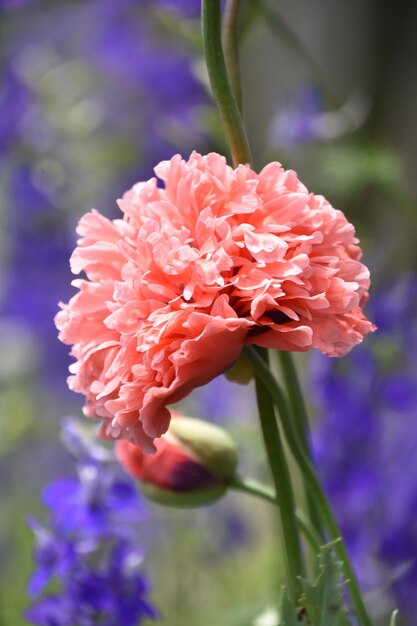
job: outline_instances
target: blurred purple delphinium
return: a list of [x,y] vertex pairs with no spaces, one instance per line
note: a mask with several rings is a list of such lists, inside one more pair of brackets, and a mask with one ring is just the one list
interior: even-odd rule
[[200,3],[193,0],[156,0],[156,4],[163,8],[163,9],[167,8],[177,12],[183,16],[186,16],[192,18],[199,18],[201,9]]
[[281,143],[288,146],[302,144],[313,141],[316,141],[319,137],[317,130],[317,121],[323,112],[323,99],[319,89],[311,85],[307,85],[299,89],[294,102],[278,113],[273,121],[271,128],[272,137],[276,140],[277,144]]
[[313,84],[305,84],[300,87],[290,103],[277,113],[271,124],[270,133],[272,143],[278,146],[286,146],[290,148],[295,148],[318,141],[331,141],[337,139],[358,129],[366,120],[369,110],[369,101],[365,94],[358,92],[351,93],[343,104],[338,108],[326,111],[324,107],[324,97],[321,89]]
[[317,423],[314,430],[313,444],[318,467],[345,537],[364,589],[368,591],[376,615],[385,613],[395,603],[400,611],[402,623],[412,626],[417,622],[417,598],[415,592],[417,581],[417,303],[417,276],[406,276],[379,290],[371,298],[368,314],[379,330],[342,360],[332,360],[315,353],[309,363],[309,380],[310,394],[317,409]]
[[[166,32],[151,0],[90,0],[74,3],[13,2],[9,0],[3,13],[3,47],[6,59],[0,94],[2,117],[0,121],[0,158],[3,162],[0,186],[6,211],[0,226],[7,234],[7,245],[0,256],[1,284],[0,317],[25,323],[36,334],[39,356],[39,371],[44,373],[49,386],[63,391],[69,360],[66,349],[57,342],[53,320],[58,301],[70,298],[68,259],[75,242],[74,228],[78,216],[93,205],[109,212],[116,210],[115,199],[136,181],[151,176],[153,165],[177,152],[204,145],[205,138],[199,126],[199,108],[209,106],[204,87],[194,73],[195,51],[186,44],[176,41]],[[179,18],[195,14],[196,3],[166,1],[168,10],[175,6]],[[164,0],[158,0],[158,12],[164,11]]]
[[28,594],[37,598],[52,581],[58,584],[60,590],[45,594],[25,612],[28,622],[41,626],[75,626],[94,626],[99,623],[108,626],[137,626],[145,618],[156,619],[157,613],[148,599],[149,583],[143,571],[144,551],[138,545],[137,524],[146,519],[146,508],[131,480],[121,472],[111,452],[89,439],[88,428],[73,420],[64,420],[63,425],[63,438],[75,459],[78,478],[57,479],[44,490],[43,501],[50,511],[48,525],[44,527],[35,519],[27,520],[37,540],[34,555],[36,567],[28,583]]

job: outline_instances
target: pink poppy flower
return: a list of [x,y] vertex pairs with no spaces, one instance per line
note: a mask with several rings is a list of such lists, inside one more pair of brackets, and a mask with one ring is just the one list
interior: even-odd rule
[[76,361],[70,368],[69,388],[86,395],[85,415],[103,420],[103,436],[133,440],[147,452],[155,451],[153,441],[168,429],[170,413],[167,407],[229,368],[236,360],[245,342],[282,350],[305,351],[315,347],[329,356],[342,356],[374,329],[361,310],[368,296],[369,272],[360,261],[361,253],[353,226],[321,196],[309,193],[293,171],[285,171],[278,162],[269,164],[258,174],[244,164],[233,170],[216,152],[203,156],[194,152],[187,162],[178,155],[154,168],[164,187],[158,187],[156,178],[137,184],[118,202],[124,217],[110,221],[94,210],[81,218],[77,231],[81,238],[70,260],[73,273],[85,272],[87,278],[74,281],[78,292],[55,317],[61,341],[70,344]]

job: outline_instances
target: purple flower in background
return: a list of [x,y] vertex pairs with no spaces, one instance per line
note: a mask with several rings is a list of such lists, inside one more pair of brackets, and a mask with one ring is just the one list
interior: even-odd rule
[[74,617],[74,607],[70,597],[62,595],[49,595],[30,607],[26,612],[25,616],[29,623],[41,626],[72,626]]
[[33,597],[39,596],[51,581],[59,582],[59,593],[43,595],[25,612],[28,622],[42,626],[104,625],[137,626],[145,618],[157,619],[156,611],[148,600],[149,584],[143,570],[144,550],[138,545],[137,524],[144,520],[146,513],[144,504],[129,478],[121,473],[117,464],[104,447],[102,454],[98,453],[99,444],[93,444],[91,457],[87,460],[87,451],[90,439],[85,428],[79,428],[75,421],[65,420],[63,427],[65,440],[70,442],[70,450],[82,453],[76,460],[78,478],[59,479],[46,488],[43,499],[50,512],[48,528],[32,519],[28,521],[35,535],[36,544],[34,554],[36,567],[28,583],[28,593]]
[[147,599],[148,583],[142,571],[142,562],[136,559],[135,551],[118,541],[114,546],[108,557],[97,566],[88,568],[72,568],[64,582],[60,594],[48,595],[29,608],[25,615],[29,622],[41,626],[72,626],[76,624],[82,626],[95,626],[99,623],[108,626],[136,626],[142,623],[143,618],[156,619],[157,613]]
[[113,468],[100,466],[96,463],[78,465],[78,478],[67,478],[59,479],[50,484],[43,492],[43,503],[52,510],[54,526],[61,531],[67,533],[74,532],[97,536],[104,536],[111,535],[116,524],[121,534],[124,528],[128,530],[130,524],[144,520],[144,513],[138,493],[132,483],[115,475]]
[[[417,294],[417,277],[406,276],[377,291],[371,300],[368,313],[378,327],[378,332],[342,360],[332,360],[317,354],[309,362],[310,393],[317,408],[317,421],[313,439],[316,461],[344,534],[364,588],[371,592],[375,615],[382,614],[393,603],[397,604],[404,623],[415,625],[417,618],[417,599],[414,591],[417,584]],[[389,599],[388,586],[394,598]]]
[[3,0],[2,7],[4,9],[16,9],[31,3],[35,1],[36,0]]
[[271,133],[277,144],[281,143],[288,146],[295,145],[317,140],[318,136],[317,127],[317,121],[323,112],[323,103],[321,93],[319,89],[313,86],[305,86],[299,90],[295,101],[277,114],[272,124]]
[[74,563],[75,555],[73,544],[64,537],[56,536],[45,528],[34,519],[29,519],[28,524],[34,533],[36,540],[36,545],[34,557],[36,564],[36,569],[32,575],[28,583],[28,592],[30,596],[35,597],[41,593],[49,582],[55,576],[59,577],[64,574],[70,566]]
[[0,158],[12,148],[13,142],[18,138],[20,121],[26,113],[31,102],[31,94],[29,88],[24,84],[10,67],[6,67],[2,79],[0,86],[0,109],[2,113],[0,117]]
[[72,418],[68,418],[62,421],[62,434],[61,438],[76,460],[77,476],[57,479],[48,485],[43,492],[42,501],[51,510],[51,521],[56,530],[66,536],[88,537],[86,539],[111,537],[117,528],[118,536],[131,535],[132,524],[145,521],[146,517],[146,509],[141,498],[132,481],[125,475],[115,470],[115,459],[112,452],[93,439],[93,431]]
[[270,132],[272,142],[278,146],[296,147],[320,140],[329,141],[334,140],[358,129],[364,122],[368,115],[370,107],[369,99],[362,93],[351,93],[343,104],[338,108],[328,111],[324,111],[324,101],[321,89],[311,84],[306,84],[299,89],[293,101],[289,103],[278,112],[272,122]]
[[184,17],[197,18],[200,16],[201,7],[199,2],[197,2],[194,0],[157,0],[157,4],[162,8],[166,8],[171,9],[176,11]]
[[155,619],[157,615],[154,609],[147,600],[148,585],[142,571],[142,560],[132,547],[118,540],[114,545],[106,559],[97,566],[88,568],[79,567],[71,569],[71,575],[67,578],[61,595],[50,595],[43,599],[28,610],[26,616],[33,624],[46,625],[55,624],[55,617],[59,615],[57,624],[95,626],[99,623],[108,626],[135,626],[141,623],[143,618]]
[[201,418],[220,424],[234,419],[241,424],[244,418],[251,421],[253,416],[256,412],[256,402],[253,391],[252,386],[238,384],[230,381],[222,375],[217,377],[202,387],[195,389],[192,396],[196,403],[196,409]]
[[35,331],[37,343],[41,348],[41,354],[44,358],[43,368],[48,374],[48,382],[54,381],[59,385],[58,378],[64,379],[64,370],[68,365],[68,356],[55,339],[55,331],[53,317],[56,311],[56,304],[65,291],[70,295],[70,290],[65,284],[65,277],[70,273],[64,260],[69,255],[73,243],[65,216],[61,222],[62,214],[34,183],[33,174],[28,166],[15,168],[10,174],[8,185],[9,195],[13,208],[8,219],[8,229],[11,236],[8,264],[2,281],[3,291],[0,301],[0,315],[4,318],[26,324]]

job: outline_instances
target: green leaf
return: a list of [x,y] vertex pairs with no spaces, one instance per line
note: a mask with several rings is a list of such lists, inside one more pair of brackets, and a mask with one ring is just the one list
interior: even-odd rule
[[302,621],[298,620],[298,626],[302,623],[311,626],[350,626],[347,611],[343,604],[343,597],[342,592],[344,583],[342,564],[335,558],[334,549],[335,542],[322,546],[318,557],[319,573],[317,579],[313,584],[307,581],[302,580],[303,597],[301,603],[306,613],[302,617]]
[[[334,552],[335,541],[321,547],[317,558],[319,571],[317,579],[312,583],[301,578],[302,596],[297,604],[290,600],[286,590],[283,590],[278,614],[278,626],[351,626],[347,610],[343,603],[343,589],[344,585],[342,564],[337,559]],[[396,626],[394,613],[389,626]]]

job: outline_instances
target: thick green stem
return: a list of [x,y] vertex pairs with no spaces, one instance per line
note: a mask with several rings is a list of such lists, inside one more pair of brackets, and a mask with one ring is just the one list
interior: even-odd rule
[[277,356],[281,366],[284,380],[287,390],[289,402],[292,410],[293,416],[303,447],[305,451],[309,450],[309,427],[307,413],[305,405],[294,364],[291,353],[286,351],[274,351],[274,356]]
[[242,99],[241,80],[239,60],[237,27],[239,11],[241,0],[227,0],[224,12],[222,37],[225,63],[232,91],[235,97],[238,108],[242,113]]
[[[231,489],[255,496],[277,506],[277,496],[272,488],[258,481],[251,479],[244,479],[236,477],[230,485],[229,485]],[[303,534],[306,541],[310,545],[315,555],[319,554],[322,542],[320,537],[317,533],[307,517],[300,509],[296,508],[295,515],[299,528]]]
[[[305,454],[311,459],[310,440],[310,432],[307,411],[294,362],[291,353],[286,351],[274,351],[274,355],[278,358],[280,364],[292,414],[294,426],[297,430],[299,438],[303,446]],[[309,489],[305,486],[305,495],[310,518],[318,534],[323,538],[323,534],[319,515],[316,503]]]
[[351,597],[359,622],[363,626],[372,626],[371,622],[364,603],[356,576],[351,565],[343,539],[328,502],[309,459],[304,450],[298,435],[292,424],[292,417],[288,407],[286,398],[277,382],[269,369],[268,365],[253,346],[245,346],[244,351],[246,356],[253,366],[259,377],[258,380],[273,399],[280,415],[285,436],[291,451],[303,474],[313,497],[317,504],[323,522],[332,540],[336,541],[335,550],[343,564],[345,574]]
[[251,157],[250,150],[238,105],[231,89],[223,53],[221,38],[221,13],[220,0],[202,0],[202,31],[204,52],[210,81],[214,97],[223,121],[229,146],[231,151],[234,165],[251,163]]
[[256,378],[256,393],[263,437],[275,488],[281,521],[283,537],[284,558],[286,566],[288,591],[295,603],[299,600],[301,593],[299,577],[303,574],[303,564],[295,513],[295,504],[289,472],[285,458],[278,426],[276,421],[273,402],[269,394],[265,392],[262,379]]

